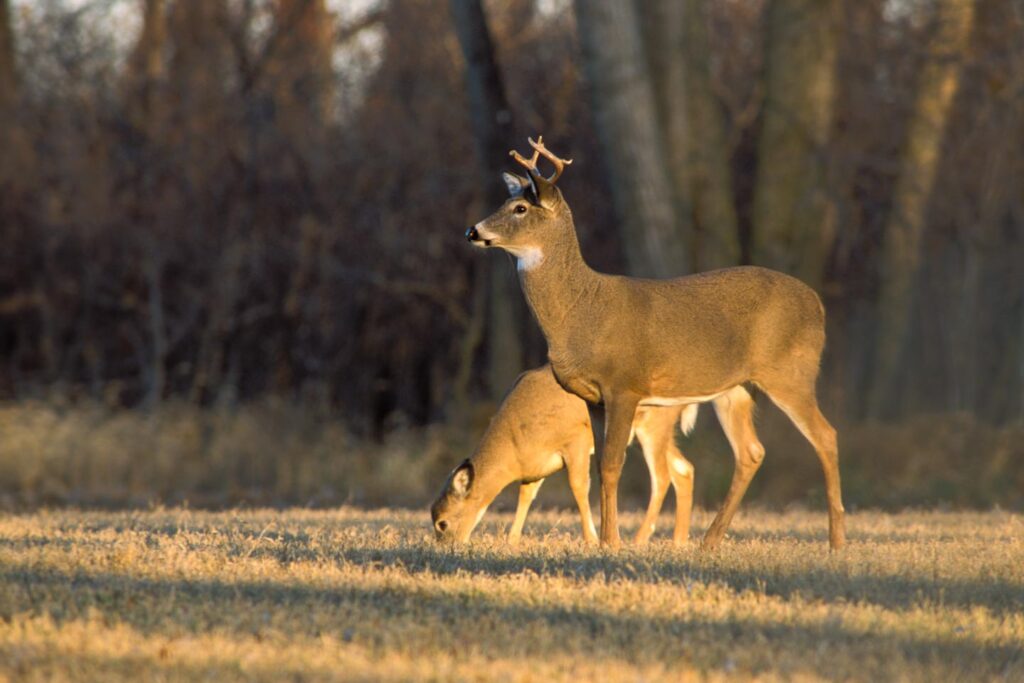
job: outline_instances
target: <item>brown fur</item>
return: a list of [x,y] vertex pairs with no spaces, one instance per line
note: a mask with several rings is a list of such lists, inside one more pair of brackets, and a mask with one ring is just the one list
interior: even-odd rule
[[[532,169],[530,181],[506,173],[512,197],[495,213],[469,230],[468,236],[476,245],[502,248],[520,259],[520,284],[548,342],[548,355],[555,377],[566,390],[586,400],[594,418],[604,417],[604,430],[594,429],[601,474],[601,540],[618,547],[617,488],[634,414],[639,406],[677,401],[683,403],[714,401],[718,411],[734,405],[748,412],[750,400],[743,384],[759,386],[790,418],[814,446],[824,469],[829,507],[830,543],[833,549],[843,546],[845,535],[835,431],[818,409],[815,386],[825,339],[823,306],[815,292],[792,276],[758,267],[737,267],[660,281],[595,273],[582,259],[571,213],[559,190]],[[737,465],[727,498],[704,538],[705,548],[719,544],[764,454],[752,427],[724,425],[733,447]],[[510,179],[517,179],[522,189],[518,193]]]
[[[504,488],[515,481],[521,483],[515,520],[509,534],[509,541],[518,541],[528,511],[543,480],[565,466],[571,489],[580,511],[584,536],[588,542],[597,543],[597,538],[589,505],[590,459],[593,448],[592,430],[586,403],[559,387],[549,365],[522,374],[492,420],[475,453],[451,473],[431,511],[436,535],[439,541],[464,542],[468,539],[484,511]],[[683,412],[683,406],[639,410],[633,425],[652,475],[652,492],[647,514],[636,537],[637,542],[644,543],[652,534],[670,482],[676,491],[676,524],[673,539],[680,544],[688,538],[693,485],[693,468],[675,445],[674,432]],[[685,421],[692,425],[692,411]]]

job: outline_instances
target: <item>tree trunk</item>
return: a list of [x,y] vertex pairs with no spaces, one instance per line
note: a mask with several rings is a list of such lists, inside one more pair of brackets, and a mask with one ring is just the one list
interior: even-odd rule
[[690,270],[691,263],[686,243],[687,235],[681,228],[677,215],[665,141],[659,126],[658,105],[645,57],[634,4],[617,0],[577,0],[575,4],[578,28],[598,136],[604,157],[617,215],[618,225],[630,272],[635,275],[662,276],[680,275]]
[[[684,27],[683,6],[675,0],[635,0],[634,5],[652,88],[659,127],[665,150],[665,159],[671,182],[677,229],[681,232],[692,261],[693,257],[692,246],[693,240],[690,159],[690,131],[688,105],[689,96],[686,79],[686,54],[684,42]],[[692,262],[686,264],[687,270],[693,270],[696,264]]]
[[[16,107],[19,87],[9,0],[0,0],[0,151],[0,195],[5,197],[9,206],[14,206],[16,195],[21,193],[14,190],[16,186],[24,186],[23,178],[28,177],[29,165],[36,160],[20,123]],[[0,215],[0,220],[6,218]]]
[[328,117],[333,96],[332,50],[335,42],[334,19],[323,0],[275,0],[275,42],[273,56],[268,67],[277,105],[286,111],[282,115],[301,137],[307,126],[321,127]]
[[914,284],[919,267],[928,201],[936,174],[946,121],[959,84],[960,64],[974,22],[974,0],[942,0],[939,6],[938,27],[932,39],[927,62],[922,70],[890,214],[883,240],[878,317],[878,332],[869,410],[876,418],[887,412],[897,385],[898,367],[907,339]]
[[827,169],[823,152],[828,138],[833,109],[836,47],[835,0],[771,0],[767,13],[766,93],[758,155],[758,166],[753,209],[753,259],[755,263],[796,275],[813,287],[820,289],[825,257],[833,236],[826,187]]
[[151,81],[155,80],[161,77],[164,71],[163,54],[167,32],[164,0],[145,0],[143,16],[143,30],[136,48],[133,67],[139,76]]
[[167,41],[167,24],[164,0],[144,0],[142,30],[128,65],[128,76],[126,80],[128,109],[136,125],[145,130],[151,138],[156,136],[152,128],[156,115],[158,86],[165,74],[164,54]]
[[148,371],[143,371],[147,381],[146,396],[146,404],[148,408],[153,409],[162,401],[166,385],[166,366],[168,351],[162,278],[163,263],[159,254],[160,246],[149,242],[147,248],[148,253],[144,258],[143,269],[147,287],[149,342],[151,346],[151,353],[149,358]]
[[696,270],[707,270],[740,264],[740,249],[738,223],[722,111],[712,89],[709,55],[707,0],[683,0],[687,105],[690,139],[689,169],[694,217]]
[[16,98],[17,86],[13,33],[11,21],[9,0],[0,0],[0,110],[12,104]]
[[[486,182],[484,197],[490,210],[496,209],[506,199],[507,191],[499,172],[507,162],[508,150],[514,143],[511,111],[508,104],[491,37],[480,0],[450,0],[451,14],[466,63],[466,83],[480,175]],[[523,340],[526,318],[524,302],[504,254],[490,254],[490,272],[487,281],[490,291],[488,311],[488,382],[492,397],[497,398],[505,393],[522,370],[524,362]]]

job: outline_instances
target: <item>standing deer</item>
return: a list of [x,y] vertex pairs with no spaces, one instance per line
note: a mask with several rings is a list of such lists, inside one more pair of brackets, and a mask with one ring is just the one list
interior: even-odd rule
[[[710,550],[719,544],[765,454],[754,432],[730,417],[730,410],[749,410],[752,399],[744,385],[754,385],[766,393],[813,445],[824,469],[829,515],[829,539],[832,550],[841,548],[846,538],[835,430],[818,409],[815,385],[825,338],[823,305],[814,291],[793,277],[760,267],[736,267],[670,279],[641,279],[597,273],[588,266],[581,255],[571,211],[555,183],[570,160],[562,160],[530,138],[534,153],[528,160],[514,151],[510,153],[529,175],[502,174],[511,196],[496,212],[467,230],[467,239],[476,246],[501,248],[517,258],[521,287],[547,341],[549,361],[559,385],[586,401],[591,414],[601,485],[601,542],[618,548],[617,489],[634,414],[639,407],[688,405],[712,401],[734,453],[736,467],[725,501],[703,538],[703,547]],[[537,167],[540,154],[555,167],[548,178]]]
[[[474,454],[457,467],[448,478],[431,512],[436,538],[443,542],[465,542],[497,495],[510,483],[521,482],[515,519],[509,533],[509,542],[519,541],[528,511],[544,479],[565,467],[572,492],[580,512],[584,537],[589,544],[598,542],[589,503],[590,459],[594,444],[588,411],[584,401],[560,388],[549,365],[522,373],[492,420]],[[655,523],[671,482],[676,494],[675,543],[683,543],[688,539],[693,489],[693,467],[675,445],[674,430],[676,423],[688,434],[696,418],[697,406],[639,409],[632,427],[640,444],[650,472],[651,496],[647,512],[636,536],[636,543],[645,543],[655,531]]]

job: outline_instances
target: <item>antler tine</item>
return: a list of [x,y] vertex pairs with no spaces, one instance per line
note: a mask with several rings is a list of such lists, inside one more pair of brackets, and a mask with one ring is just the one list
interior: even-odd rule
[[536,143],[532,138],[528,138],[528,142],[534,150],[534,160],[536,160],[538,153],[542,155],[552,163],[555,169],[553,175],[546,180],[553,185],[563,172],[564,167],[572,163],[572,159],[563,159],[555,155],[545,147],[542,140],[542,136],[538,136]]
[[[535,150],[531,158],[527,159],[521,155],[517,151],[513,149],[509,153],[514,159],[518,163],[523,166],[529,171],[537,171],[537,163],[539,156],[539,151]],[[538,139],[542,139],[541,135]],[[530,141],[532,145],[532,140],[530,140]]]

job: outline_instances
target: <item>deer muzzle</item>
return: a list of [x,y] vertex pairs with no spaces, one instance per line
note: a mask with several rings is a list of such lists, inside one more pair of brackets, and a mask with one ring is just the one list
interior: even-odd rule
[[466,233],[466,237],[469,242],[478,245],[491,246],[493,236],[488,234],[482,234],[476,225],[475,225],[467,229]]

